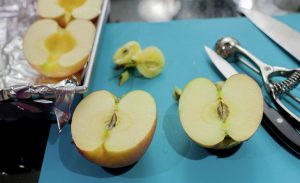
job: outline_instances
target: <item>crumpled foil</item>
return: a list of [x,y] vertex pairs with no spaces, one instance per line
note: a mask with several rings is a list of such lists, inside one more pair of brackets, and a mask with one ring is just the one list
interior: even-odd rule
[[23,48],[22,46],[23,42],[22,38],[24,34],[27,29],[31,24],[36,19],[35,0],[0,0],[0,89],[5,88],[16,85],[21,85],[34,84],[35,80],[39,75],[28,63],[24,57],[23,52]]
[[7,44],[6,44],[2,50],[2,58],[1,62],[3,63],[3,69],[0,75],[0,88],[8,88],[15,85],[21,85],[34,84],[36,79],[36,78],[40,77],[39,73],[32,68],[24,57],[23,52],[23,48],[22,46],[23,42],[22,37],[18,36],[12,40]]
[[0,105],[4,102],[9,102],[13,105],[17,105],[19,109],[31,112],[40,111],[31,106],[23,103],[17,100],[28,100],[45,104],[50,103],[54,103],[54,107],[53,111],[56,116],[58,125],[59,133],[63,126],[70,118],[70,109],[75,93],[75,88],[77,85],[77,81],[73,80],[64,80],[56,84],[35,85],[36,81],[40,80],[43,77],[29,65],[23,54],[23,36],[29,26],[37,19],[36,10],[36,0],[0,0]]

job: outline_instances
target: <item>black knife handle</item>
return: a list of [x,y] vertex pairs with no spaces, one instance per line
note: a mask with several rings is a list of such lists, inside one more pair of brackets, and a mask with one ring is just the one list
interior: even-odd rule
[[296,128],[294,127],[274,109],[271,107],[265,102],[264,103],[264,120],[265,124],[273,133],[276,136],[290,149],[295,153],[300,156],[300,135]]

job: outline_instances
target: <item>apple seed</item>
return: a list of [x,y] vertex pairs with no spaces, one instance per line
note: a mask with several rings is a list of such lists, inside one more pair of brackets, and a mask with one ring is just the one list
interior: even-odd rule
[[122,52],[123,55],[129,54],[127,53],[129,52],[128,49],[124,49]]
[[117,120],[117,116],[116,113],[114,113],[111,119],[110,119],[108,124],[107,127],[108,130],[112,130],[116,125]]
[[217,111],[219,119],[223,121],[224,122],[225,122],[229,114],[229,109],[227,105],[221,100],[220,99],[217,109]]

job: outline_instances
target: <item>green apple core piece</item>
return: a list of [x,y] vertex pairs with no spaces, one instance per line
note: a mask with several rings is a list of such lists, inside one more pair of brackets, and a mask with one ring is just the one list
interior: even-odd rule
[[154,46],[150,46],[146,48],[141,52],[133,57],[133,59],[136,63],[136,67],[139,73],[146,78],[153,78],[160,74],[164,68],[165,63],[165,59],[163,54],[160,50],[160,49]]
[[125,44],[121,47],[114,53],[113,60],[117,67],[115,68],[120,69],[124,69],[122,74],[120,76],[119,80],[119,84],[120,86],[124,84],[129,78],[129,74],[128,69],[131,68],[135,68],[143,77],[148,78],[153,78],[157,76],[161,73],[164,68],[165,63],[165,59],[163,54],[160,49],[154,46],[149,46],[143,50],[142,51],[139,43],[135,41],[129,41],[129,42]]
[[117,65],[125,65],[132,64],[132,57],[140,52],[141,52],[141,48],[138,42],[134,41],[131,41],[125,44],[116,51],[113,57],[113,62]]

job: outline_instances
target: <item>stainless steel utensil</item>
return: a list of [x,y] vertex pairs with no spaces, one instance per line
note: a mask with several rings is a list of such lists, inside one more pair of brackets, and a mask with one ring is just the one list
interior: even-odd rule
[[[252,54],[248,51],[239,45],[238,41],[233,38],[229,37],[224,37],[217,42],[216,47],[217,51],[223,58],[227,58],[230,60],[238,60],[233,58],[237,58],[236,55],[240,55],[244,57],[249,61],[256,65],[259,69],[259,71],[263,79],[264,85],[267,92],[273,100],[274,103],[278,110],[284,114],[284,116],[288,116],[293,120],[291,121],[296,121],[296,125],[300,126],[300,118],[286,107],[280,100],[279,96],[286,94],[294,100],[300,104],[300,99],[296,97],[289,93],[292,90],[300,83],[300,68],[294,69],[288,69],[283,67],[279,67],[273,66],[266,64],[257,58]],[[275,82],[270,79],[276,76],[280,76],[285,77],[285,80],[281,82]],[[249,67],[250,63],[245,64]],[[250,68],[254,68],[250,66]]]
[[[264,115],[263,119],[264,123],[269,130],[282,142],[290,149],[294,151],[296,154],[300,155],[300,135],[294,127],[283,117],[276,110],[269,106],[267,102],[265,100],[264,103]],[[227,78],[231,77],[230,76],[238,73],[229,63],[216,53],[214,51],[207,47],[205,47],[205,49],[210,58],[212,62],[223,75]]]
[[262,13],[258,11],[245,9],[243,8],[238,9],[250,20],[263,32],[280,46],[293,56],[298,60],[298,63],[300,63],[300,54],[299,50],[300,44],[300,33],[294,30],[285,24],[279,21],[272,17],[265,15]]

